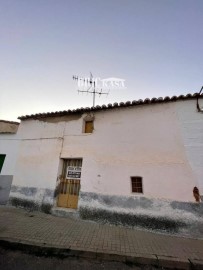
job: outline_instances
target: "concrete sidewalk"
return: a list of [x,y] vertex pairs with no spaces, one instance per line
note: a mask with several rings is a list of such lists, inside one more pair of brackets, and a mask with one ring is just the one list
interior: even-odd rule
[[44,214],[39,212],[28,212],[25,210],[9,207],[0,207],[0,241],[1,245],[11,243],[20,244],[29,249],[37,248],[43,250],[52,251],[52,254],[62,254],[65,256],[77,256],[93,258],[97,259],[125,261],[141,264],[148,264],[163,267],[182,269],[203,269],[203,240],[199,240],[165,235],[117,226],[99,224],[92,222],[79,220],[75,218],[71,217],[62,218]]

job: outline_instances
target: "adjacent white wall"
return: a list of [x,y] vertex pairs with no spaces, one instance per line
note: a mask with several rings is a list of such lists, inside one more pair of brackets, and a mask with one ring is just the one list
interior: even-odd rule
[[2,168],[1,175],[14,175],[14,173],[16,161],[18,150],[19,145],[20,141],[18,135],[16,134],[0,134],[0,154],[6,154],[6,157]]
[[65,123],[59,123],[55,124],[39,121],[30,120],[32,121],[23,121],[20,126],[18,135],[21,137],[21,140],[19,148],[19,152],[17,158],[15,173],[13,181],[13,185],[20,186],[42,188],[46,188],[55,189],[56,184],[57,174],[62,146],[63,142],[63,132]]

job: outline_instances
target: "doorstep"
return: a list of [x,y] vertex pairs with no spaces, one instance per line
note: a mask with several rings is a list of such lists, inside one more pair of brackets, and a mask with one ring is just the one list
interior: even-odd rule
[[79,218],[79,214],[78,209],[65,208],[59,207],[53,207],[51,210],[51,214],[55,216],[62,217],[68,217]]

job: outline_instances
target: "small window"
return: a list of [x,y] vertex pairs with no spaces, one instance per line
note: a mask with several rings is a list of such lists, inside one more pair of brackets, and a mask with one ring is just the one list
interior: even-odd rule
[[142,177],[131,177],[132,191],[134,193],[143,193],[142,181]]
[[85,121],[85,127],[84,132],[87,133],[92,133],[93,131],[93,120],[89,121]]
[[0,154],[0,174],[1,172],[4,162],[6,155],[4,154]]

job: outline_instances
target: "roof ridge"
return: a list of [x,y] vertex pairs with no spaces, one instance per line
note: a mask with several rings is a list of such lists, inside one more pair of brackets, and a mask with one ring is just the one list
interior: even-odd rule
[[[0,119],[0,122],[6,123],[15,124],[19,125],[20,123],[15,121],[3,120]],[[19,119],[20,119],[20,118],[19,117]]]
[[[169,96],[154,98],[156,97],[150,98],[142,99],[118,103],[116,102],[112,104],[110,103],[107,105],[98,105],[94,107],[83,107],[75,109],[69,110],[50,112],[44,113],[40,113],[22,116],[21,116],[17,118],[21,120],[34,119],[38,119],[48,117],[61,116],[73,114],[82,113],[93,111],[97,111],[107,109],[135,106],[140,105],[144,105],[156,103],[175,102],[173,101],[181,100],[196,99],[199,95],[199,93],[197,93],[191,94],[189,93],[185,95],[174,96],[170,97]],[[203,93],[199,96],[203,97]]]

